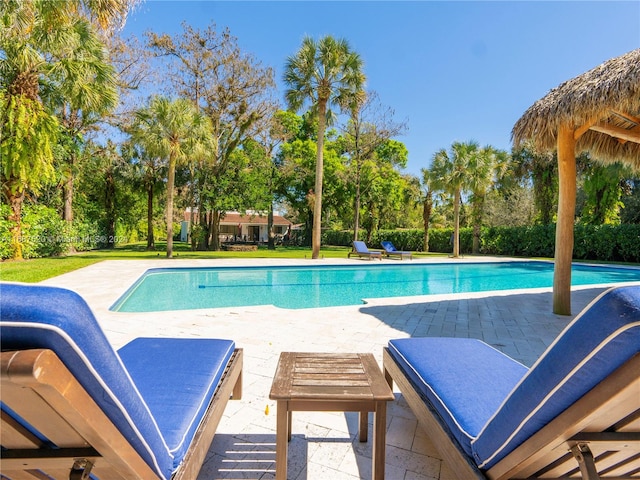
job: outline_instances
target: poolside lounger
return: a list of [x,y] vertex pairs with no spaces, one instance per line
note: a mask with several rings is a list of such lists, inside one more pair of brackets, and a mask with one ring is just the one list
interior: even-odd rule
[[384,254],[387,258],[394,257],[398,257],[402,260],[406,258],[412,259],[412,252],[408,251],[398,251],[391,241],[382,241],[381,244],[384,250]]
[[241,397],[242,353],[231,340],[180,338],[137,338],[116,352],[111,346],[85,301],[70,290],[49,287],[2,283],[0,287],[0,337],[2,350],[0,362],[1,444],[0,477],[12,479],[34,478],[151,479],[194,479],[198,474],[228,400]]
[[395,381],[420,423],[457,477],[463,479],[580,478],[640,478],[640,286],[628,286],[611,289],[601,295],[570,323],[530,369],[524,366],[479,340],[456,338],[414,338],[391,340],[383,355],[384,372],[389,382]]
[[382,259],[382,252],[369,250],[365,242],[361,241],[353,241],[352,243],[353,247],[352,251],[348,253],[348,259],[352,256],[357,256],[360,258],[367,258],[371,259],[375,258]]

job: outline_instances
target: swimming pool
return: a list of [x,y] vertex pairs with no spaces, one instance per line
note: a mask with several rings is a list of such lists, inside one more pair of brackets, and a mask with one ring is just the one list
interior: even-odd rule
[[[376,298],[550,287],[553,282],[553,262],[532,261],[528,262],[453,263],[432,264],[368,265],[189,268],[167,268],[149,269],[110,309],[119,312],[144,312],[263,305],[274,305],[281,308],[296,309],[363,304],[364,298]],[[640,281],[640,268],[633,268],[574,265],[572,272],[572,285],[605,284]]]

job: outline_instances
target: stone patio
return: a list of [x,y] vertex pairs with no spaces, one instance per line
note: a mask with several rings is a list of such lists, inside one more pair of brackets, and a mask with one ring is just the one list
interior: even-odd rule
[[[276,405],[268,396],[280,351],[372,352],[381,366],[382,350],[389,339],[410,336],[444,336],[480,338],[530,367],[572,317],[552,315],[550,289],[520,290],[458,295],[442,295],[368,300],[364,305],[297,310],[286,310],[269,306],[194,310],[150,313],[115,313],[107,310],[146,269],[166,266],[279,265],[299,265],[358,264],[361,260],[174,260],[106,261],[41,283],[73,289],[85,297],[116,349],[138,336],[231,337],[244,351],[244,391],[242,400],[229,402],[198,480],[229,479],[272,479],[275,472],[275,447]],[[293,435],[289,450],[288,473],[291,480],[317,479],[350,480],[371,478],[371,441],[362,444],[357,440],[358,418],[356,413],[296,412],[293,417]],[[446,480],[454,478],[396,389],[396,401],[389,404],[387,420],[386,478],[393,480]],[[576,314],[603,290],[604,286],[575,289],[572,293],[572,308]],[[486,261],[492,258],[467,258],[460,261]],[[448,261],[428,259],[414,262]]]

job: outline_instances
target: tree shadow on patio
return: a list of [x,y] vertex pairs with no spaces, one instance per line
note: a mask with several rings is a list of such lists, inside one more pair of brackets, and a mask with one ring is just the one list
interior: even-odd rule
[[453,299],[444,299],[434,296],[434,300],[409,305],[369,305],[361,308],[360,312],[377,318],[391,327],[412,337],[420,337],[425,336],[478,338],[493,346],[526,365],[531,366],[562,330],[580,311],[602,292],[606,288],[588,288],[572,291],[573,316],[561,316],[552,313],[552,295],[551,291],[538,293],[525,293],[505,291],[494,294],[467,294],[465,298]]

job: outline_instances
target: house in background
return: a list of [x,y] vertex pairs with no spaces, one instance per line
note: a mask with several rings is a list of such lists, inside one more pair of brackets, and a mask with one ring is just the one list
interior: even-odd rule
[[[243,213],[232,211],[226,212],[220,223],[220,242],[255,242],[266,243],[268,240],[268,217],[266,213],[251,211]],[[273,220],[273,229],[276,236],[284,237],[291,228],[292,224],[282,216],[274,213]],[[184,220],[181,226],[181,241],[188,241],[189,223],[192,214],[187,210],[184,214]]]

